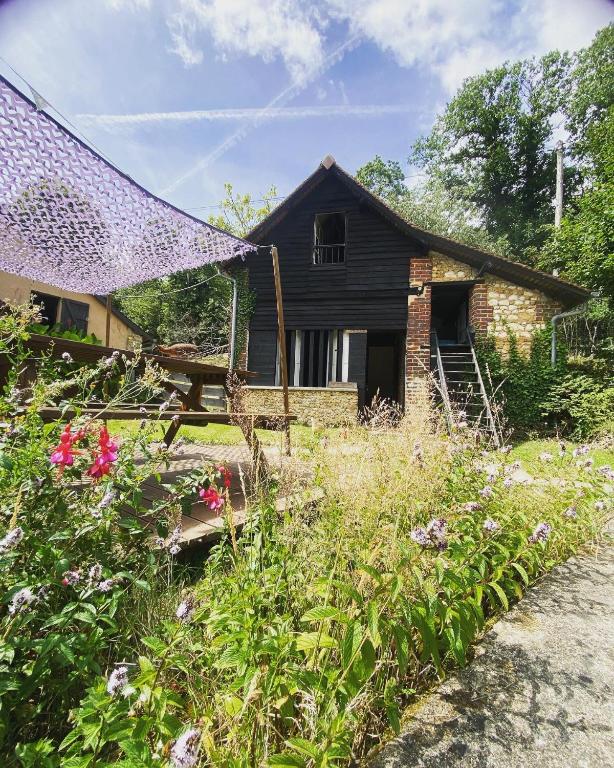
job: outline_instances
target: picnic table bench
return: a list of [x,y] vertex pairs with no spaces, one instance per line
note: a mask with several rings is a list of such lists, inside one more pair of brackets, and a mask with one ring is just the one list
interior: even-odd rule
[[[119,365],[123,364],[123,359],[134,360],[138,358],[144,364],[148,359],[170,374],[181,374],[190,382],[187,392],[169,377],[163,379],[162,384],[166,391],[175,396],[177,407],[162,410],[154,404],[144,406],[139,403],[112,406],[102,401],[85,402],[81,407],[60,408],[56,406],[46,406],[40,409],[40,416],[47,421],[54,421],[60,418],[73,418],[78,414],[107,419],[130,420],[140,420],[148,416],[170,423],[164,437],[165,444],[170,445],[182,425],[205,426],[210,423],[223,424],[235,424],[240,426],[248,444],[254,453],[260,450],[254,431],[256,427],[287,430],[288,426],[296,417],[289,414],[256,414],[232,411],[218,412],[207,410],[201,403],[203,385],[214,384],[223,386],[232,407],[234,398],[228,387],[229,368],[201,362],[193,359],[132,351],[84,343],[62,338],[32,334],[25,345],[36,355],[24,373],[30,382],[36,375],[36,356],[50,352],[58,358],[67,352],[73,361],[81,363],[96,363],[102,358],[108,358],[115,354]],[[10,363],[0,357],[0,385],[6,375]],[[234,373],[242,381],[256,375],[249,371],[235,369]]]

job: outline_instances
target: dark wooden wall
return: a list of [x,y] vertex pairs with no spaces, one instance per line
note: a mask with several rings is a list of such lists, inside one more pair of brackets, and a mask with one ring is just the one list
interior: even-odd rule
[[[265,235],[262,244],[274,243],[278,247],[286,329],[347,329],[405,331],[407,323],[407,303],[410,257],[417,252],[417,244],[357,198],[331,173],[286,215],[284,219]],[[255,292],[255,309],[250,323],[249,368],[260,373],[258,384],[272,384],[274,378],[276,313],[273,274],[270,254],[261,251],[247,257],[250,289]],[[315,213],[345,212],[347,221],[345,263],[341,265],[312,265],[313,228]],[[350,348],[350,368],[356,377],[365,363],[363,357],[366,352],[357,341]]]

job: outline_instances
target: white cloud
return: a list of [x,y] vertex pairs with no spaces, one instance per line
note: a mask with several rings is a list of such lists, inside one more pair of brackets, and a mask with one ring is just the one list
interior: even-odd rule
[[[243,121],[261,117],[262,110],[257,108],[239,108],[235,109],[203,110],[125,114],[80,114],[75,116],[82,125],[93,125],[111,128],[118,126],[131,126],[151,123],[172,122],[178,123],[202,121],[212,122],[223,121]],[[408,114],[416,111],[413,105],[394,104],[374,105],[350,105],[345,103],[338,105],[288,107],[274,107],[268,109],[264,118],[268,121],[273,120],[289,120],[346,116],[359,117],[377,117],[394,114]]]
[[[293,80],[298,83],[320,66],[323,58],[323,41],[320,29],[321,23],[316,9],[298,0],[180,0],[170,28],[175,40],[174,52],[178,53],[187,65],[192,63],[194,50],[200,33],[209,34],[217,50],[224,54],[245,54],[259,57],[266,61],[281,57]],[[186,58],[183,54],[186,50],[190,52]]]
[[146,10],[151,7],[151,0],[106,0],[107,5],[111,7],[114,10],[123,10],[125,9],[133,11]]

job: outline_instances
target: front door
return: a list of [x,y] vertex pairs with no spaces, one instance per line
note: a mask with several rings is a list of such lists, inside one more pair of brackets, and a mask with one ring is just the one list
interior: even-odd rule
[[399,402],[399,332],[374,332],[368,331],[367,336],[367,364],[366,387],[366,404],[370,405],[374,397],[394,402]]

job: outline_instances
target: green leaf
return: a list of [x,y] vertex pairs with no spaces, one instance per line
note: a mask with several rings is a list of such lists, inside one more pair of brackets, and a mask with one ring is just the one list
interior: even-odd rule
[[288,753],[272,754],[268,759],[268,766],[273,766],[276,768],[305,768],[306,764],[304,759],[295,754]]
[[319,647],[324,648],[333,648],[337,647],[337,641],[332,637],[324,633],[314,632],[307,632],[296,635],[296,645],[298,650],[305,651],[312,650]]
[[509,610],[509,604],[508,599],[504,591],[498,583],[492,581],[489,585],[496,593],[505,611]]
[[344,669],[348,668],[360,644],[362,637],[362,628],[358,622],[352,622],[347,628],[342,642],[341,651],[341,657],[342,665]]
[[299,737],[295,737],[286,740],[286,744],[301,754],[314,759],[319,757],[319,751],[318,747],[307,740]]
[[514,562],[511,565],[520,575],[525,585],[528,586],[529,584],[529,578],[527,573],[523,566],[518,563]]
[[304,613],[300,620],[302,622],[321,621],[327,619],[333,619],[341,621],[347,621],[348,619],[347,615],[334,606],[317,606],[310,609]]
[[369,634],[373,643],[376,648],[381,644],[381,638],[379,630],[379,613],[377,604],[373,601],[370,601],[367,605],[367,622]]

